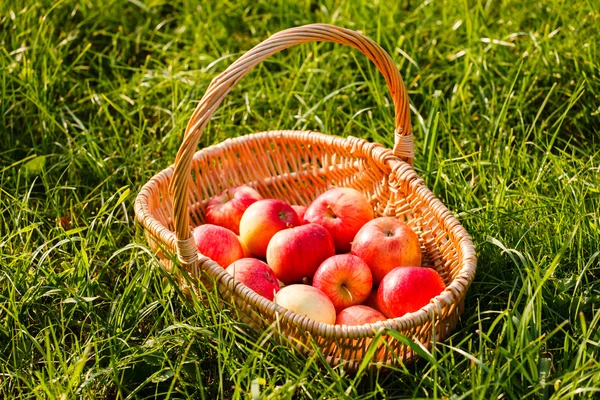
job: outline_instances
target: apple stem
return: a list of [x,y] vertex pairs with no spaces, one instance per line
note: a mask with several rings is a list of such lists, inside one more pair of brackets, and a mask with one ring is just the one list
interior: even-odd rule
[[330,205],[328,204],[326,207],[329,212],[330,212],[333,217],[333,218],[337,218],[337,216],[333,210],[332,209]]
[[353,301],[354,301],[353,295],[352,294],[348,288],[347,288],[345,284],[343,284],[341,285],[343,289],[347,292],[352,302]]

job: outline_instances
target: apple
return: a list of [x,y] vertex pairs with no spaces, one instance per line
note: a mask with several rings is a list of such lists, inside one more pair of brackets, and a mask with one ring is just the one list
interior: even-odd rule
[[252,254],[248,248],[241,239],[242,238],[238,235],[237,237],[240,242],[241,245],[243,250],[243,258],[251,258],[252,256]]
[[377,296],[377,288],[373,288],[373,289],[365,301],[363,301],[362,305],[375,309],[379,311],[380,310],[376,300]]
[[231,230],[237,235],[239,235],[239,227],[241,218],[246,209],[255,202],[262,199],[262,196],[254,189],[246,185],[242,185],[237,187],[227,189],[221,194],[215,197],[209,201],[205,211],[205,218],[206,222],[212,224],[224,227]]
[[307,208],[306,206],[298,205],[292,205],[291,207],[295,210],[298,215],[299,219],[302,221],[304,221],[304,216],[306,212]]
[[332,301],[338,313],[347,307],[360,304],[367,299],[372,289],[372,277],[371,272],[368,266],[363,260],[356,256],[349,254],[342,254],[333,256],[325,260],[318,268],[314,274],[312,284],[315,287],[323,291]]
[[[342,325],[350,326],[355,325],[361,325],[373,323],[380,321],[386,321],[387,317],[378,311],[370,307],[362,305],[354,305],[343,310],[337,315],[335,325]],[[378,361],[384,358],[386,350],[385,344],[380,340],[374,353],[372,359]],[[365,338],[363,343],[360,344],[364,348],[368,348],[371,344],[373,340],[372,338]],[[355,339],[353,343],[356,347],[360,342]]]
[[336,253],[333,241],[329,233],[323,226],[311,223],[296,227],[282,230],[273,235],[266,252],[267,263],[273,270],[278,279],[287,285],[304,281],[311,279],[322,262]]
[[244,258],[235,261],[226,268],[227,272],[234,277],[235,280],[241,282],[260,295],[272,301],[276,292],[279,291],[279,285],[276,277],[271,268],[264,262],[255,258]]
[[417,236],[407,224],[392,217],[379,217],[366,223],[357,233],[352,244],[351,253],[363,259],[369,266],[373,275],[373,285],[379,284],[385,275],[393,269],[400,266],[421,266],[421,247]]
[[315,199],[308,208],[304,216],[305,221],[319,224],[325,227],[330,233],[334,241],[337,254],[350,252],[351,244],[356,234],[363,225],[374,218],[374,213],[372,208],[368,201],[363,194],[353,188],[338,187],[326,191]]
[[327,295],[317,288],[303,284],[293,284],[282,288],[275,294],[275,303],[300,315],[305,316],[313,320],[329,324],[334,324],[336,319],[335,307]]
[[374,322],[387,320],[387,317],[380,312],[370,307],[363,305],[354,305],[344,309],[337,314],[335,325],[361,325]]
[[254,256],[265,259],[268,244],[272,237],[281,230],[301,225],[301,222],[296,213],[289,204],[281,200],[275,199],[259,200],[249,206],[242,216],[240,223],[240,236],[243,243],[250,251]]
[[210,224],[203,224],[195,228],[192,233],[197,246],[198,251],[203,255],[210,258],[224,268],[233,262],[243,257],[243,249],[241,244],[237,237],[231,230],[218,226]]
[[410,267],[398,267],[389,272],[382,280],[377,293],[377,302],[381,310],[387,317],[392,318],[400,317],[407,313],[413,312],[418,310],[429,303],[432,298],[440,294],[446,287],[440,275],[434,269],[422,267],[408,266]]

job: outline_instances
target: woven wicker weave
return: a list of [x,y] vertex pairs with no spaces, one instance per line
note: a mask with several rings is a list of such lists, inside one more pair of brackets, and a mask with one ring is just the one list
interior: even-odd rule
[[[201,296],[198,284],[216,285],[220,298],[236,307],[245,320],[263,329],[275,329],[305,351],[318,347],[331,365],[343,364],[351,369],[358,367],[377,331],[384,340],[378,343],[371,365],[407,363],[414,355],[409,347],[388,333],[393,330],[430,347],[434,331],[438,341],[444,339],[454,327],[463,308],[465,294],[474,277],[476,266],[475,251],[470,236],[448,210],[430,191],[412,168],[413,146],[408,99],[402,80],[390,56],[372,40],[356,32],[329,25],[314,24],[281,31],[250,50],[212,81],[190,119],[174,165],[160,172],[144,185],[135,202],[136,217],[144,228],[150,245],[158,254],[167,272],[186,271],[193,279],[192,289]],[[402,317],[360,326],[342,326],[323,324],[291,312],[256,294],[236,281],[212,260],[198,253],[190,230],[203,223],[203,211],[208,201],[225,189],[246,183],[258,190],[264,198],[281,198],[292,204],[308,205],[320,194],[334,186],[352,187],[362,192],[369,200],[377,216],[392,216],[408,223],[419,236],[423,252],[423,265],[438,270],[448,288],[420,310]],[[240,79],[262,60],[293,45],[317,41],[335,42],[357,48],[374,63],[385,78],[395,107],[395,145],[393,150],[356,138],[342,138],[309,131],[269,131],[231,139],[196,152],[200,136],[219,104]],[[182,285],[189,281],[181,278]]]

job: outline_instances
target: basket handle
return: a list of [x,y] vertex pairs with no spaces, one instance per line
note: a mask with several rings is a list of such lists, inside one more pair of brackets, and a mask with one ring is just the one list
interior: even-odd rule
[[384,77],[389,88],[395,109],[395,143],[393,151],[395,155],[411,163],[414,157],[414,146],[410,121],[410,112],[408,98],[402,79],[390,55],[374,41],[354,31],[327,24],[312,24],[283,30],[273,35],[247,52],[232,64],[223,72],[213,79],[193,113],[187,125],[184,138],[176,157],[170,189],[170,194],[173,201],[174,221],[177,240],[177,251],[180,262],[187,265],[196,264],[197,258],[196,246],[190,232],[188,209],[188,177],[190,173],[192,159],[203,131],[217,108],[224,98],[237,83],[242,78],[257,64],[274,54],[294,45],[311,42],[333,42],[350,46],[357,49],[373,62]]

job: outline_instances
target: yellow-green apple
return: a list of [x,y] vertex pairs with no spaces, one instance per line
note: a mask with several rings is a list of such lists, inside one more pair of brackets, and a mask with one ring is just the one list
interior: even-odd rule
[[374,322],[387,320],[387,317],[380,312],[370,307],[363,305],[354,305],[346,308],[337,314],[335,325],[361,325]]
[[304,220],[304,216],[306,212],[307,208],[306,206],[298,205],[292,205],[292,208],[295,210],[298,215],[300,220],[302,221]]
[[289,204],[281,200],[275,199],[259,200],[249,206],[242,216],[240,223],[240,234],[241,240],[254,256],[265,259],[268,243],[276,233],[284,229],[302,225],[296,213]]
[[417,236],[407,224],[392,217],[380,217],[367,222],[357,233],[352,244],[351,253],[363,259],[369,266],[373,275],[373,284],[378,285],[386,274],[393,269],[400,266],[421,266],[421,247]]
[[205,256],[210,258],[224,268],[233,262],[242,258],[243,254],[242,246],[236,235],[230,230],[216,225],[208,224],[204,224],[196,227],[193,231],[193,236],[197,246],[198,251]]
[[241,239],[242,238],[238,235],[237,237],[240,242],[241,245],[243,250],[243,258],[251,258],[252,256],[252,254],[248,248]]
[[418,310],[429,303],[431,299],[440,294],[446,287],[442,278],[434,269],[423,267],[399,267],[392,270],[384,277],[379,286],[377,294],[377,303],[380,309],[387,317],[392,318],[400,317],[407,313],[414,312]]
[[307,209],[304,218],[305,221],[319,224],[325,227],[330,233],[334,241],[337,253],[347,253],[350,249],[355,235],[364,224],[373,219],[374,215],[373,209],[363,194],[352,188],[339,187],[328,190],[316,198]]
[[323,291],[332,301],[335,307],[337,313],[348,307],[360,304],[368,297],[371,292],[372,286],[372,277],[371,272],[368,266],[363,260],[356,256],[349,254],[343,254],[330,257],[323,261],[314,274],[312,284],[315,287]]
[[310,280],[321,263],[336,253],[333,241],[328,231],[321,225],[309,223],[305,225],[279,231],[272,238],[268,245],[266,255],[267,263],[273,270],[278,279],[287,285]]
[[282,288],[276,293],[274,302],[281,306],[295,312],[300,315],[305,316],[313,320],[329,324],[334,324],[336,319],[335,307],[327,295],[320,290],[311,286],[303,284],[293,284]]
[[255,258],[244,258],[235,261],[226,268],[227,272],[234,277],[235,280],[241,282],[260,295],[272,301],[276,292],[279,291],[279,285],[276,277],[272,270],[267,264],[260,260]]
[[255,202],[263,198],[256,190],[249,186],[245,185],[235,187],[227,189],[221,194],[210,200],[205,211],[205,218],[206,222],[212,224],[224,227],[231,230],[237,235],[239,235],[239,227],[241,218],[246,209]]

